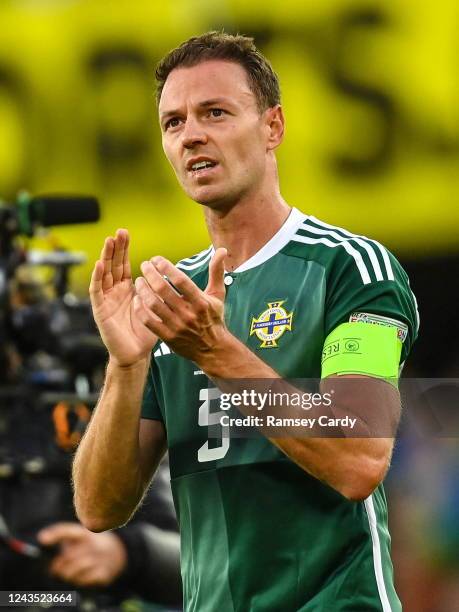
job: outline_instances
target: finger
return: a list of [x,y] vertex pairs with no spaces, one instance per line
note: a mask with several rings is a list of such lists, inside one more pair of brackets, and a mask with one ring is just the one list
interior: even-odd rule
[[131,316],[131,321],[134,331],[138,337],[145,337],[150,342],[155,344],[158,338],[157,329],[154,324],[161,324],[160,330],[164,337],[167,332],[167,328],[158,316],[147,307],[140,296],[136,294],[133,299],[133,308]]
[[124,273],[124,266],[125,254],[127,239],[127,230],[122,229],[118,229],[115,236],[114,245],[113,257],[112,264],[112,268],[113,282],[116,283],[121,281],[123,277]]
[[105,241],[101,254],[101,259],[104,265],[104,272],[102,282],[102,286],[104,291],[111,289],[113,287],[112,264],[114,248],[114,239],[111,237],[107,237]]
[[93,565],[88,568],[83,568],[74,574],[71,581],[78,587],[99,587],[108,586],[116,576],[109,576],[107,569],[104,567],[100,567]]
[[183,298],[171,286],[151,261],[146,261],[141,264],[141,270],[144,277],[148,284],[155,294],[173,310],[179,312],[183,310],[184,306]]
[[124,255],[123,266],[123,275],[122,279],[130,279],[132,278],[131,273],[131,269],[129,257],[129,251],[130,237],[128,232],[126,232],[126,238]]
[[87,536],[87,530],[77,523],[63,522],[56,523],[41,530],[37,535],[37,537],[40,543],[46,545],[52,545],[60,543],[65,540],[79,541]]
[[90,296],[93,307],[98,307],[102,305],[104,301],[103,289],[102,287],[103,283],[104,265],[102,261],[98,260],[95,263],[90,282],[89,291]]
[[177,322],[177,315],[171,309],[151,288],[144,278],[139,277],[135,282],[135,286],[137,294],[141,299],[146,308],[155,315],[154,319],[159,322],[163,322],[169,329],[175,329]]
[[[73,565],[75,561],[85,555],[88,555],[88,549],[84,544],[80,543],[73,544],[68,541],[66,541],[60,551],[60,552],[55,555],[51,561],[49,567],[49,572],[56,574],[61,574]],[[91,551],[90,547],[89,551]]]
[[166,275],[179,292],[188,302],[193,303],[201,301],[203,296],[202,293],[203,293],[191,279],[168,260],[160,256],[154,256],[151,260],[154,266],[161,276]]
[[142,309],[150,316],[148,317],[159,322],[162,320],[151,310],[150,306],[153,302],[150,296],[152,293],[152,291],[145,279],[139,276],[135,281],[134,285],[136,291],[136,295],[134,299],[137,298],[135,305],[140,312]]
[[172,335],[171,331],[168,328],[159,318],[146,307],[139,295],[135,295],[133,301],[133,317],[132,324],[136,334],[140,337],[144,334],[151,334],[152,347],[155,342],[159,338],[167,342],[171,339]]
[[147,308],[153,303],[155,295],[157,298],[157,296],[147,281],[144,277],[137,277],[134,284],[136,293],[138,295],[141,297],[143,302]]
[[226,248],[218,248],[211,260],[209,266],[209,278],[205,293],[218,298],[224,300],[225,296],[224,273],[225,271],[224,264],[227,253]]
[[76,582],[79,575],[95,568],[95,562],[92,555],[82,554],[71,558],[61,556],[51,563],[50,568],[50,572],[54,575],[68,582]]

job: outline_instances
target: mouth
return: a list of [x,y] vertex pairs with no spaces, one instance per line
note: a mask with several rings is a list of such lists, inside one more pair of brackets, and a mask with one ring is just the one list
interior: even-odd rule
[[208,159],[203,159],[195,161],[191,160],[187,165],[187,169],[190,174],[194,177],[203,177],[213,173],[214,169],[218,166],[218,162]]

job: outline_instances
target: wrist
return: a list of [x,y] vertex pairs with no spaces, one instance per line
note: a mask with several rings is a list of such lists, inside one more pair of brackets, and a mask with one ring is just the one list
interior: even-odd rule
[[124,376],[128,377],[131,375],[137,375],[142,372],[146,372],[149,366],[150,362],[150,356],[143,358],[131,363],[124,363],[120,362],[112,356],[110,356],[107,367],[107,373],[112,373],[118,376]]
[[201,353],[195,362],[206,375],[212,378],[225,377],[232,362],[235,357],[240,361],[236,356],[241,348],[247,350],[245,346],[234,336],[227,330],[225,329],[218,342],[211,348]]

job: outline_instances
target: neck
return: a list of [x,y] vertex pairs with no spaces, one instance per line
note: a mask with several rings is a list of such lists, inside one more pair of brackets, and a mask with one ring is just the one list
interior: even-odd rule
[[210,237],[215,248],[226,247],[228,254],[225,263],[225,269],[231,272],[254,255],[274,236],[284,223],[289,215],[291,209],[277,191],[270,194],[258,194],[258,196],[240,200],[230,208],[225,210],[216,210],[209,207],[205,207],[205,217]]

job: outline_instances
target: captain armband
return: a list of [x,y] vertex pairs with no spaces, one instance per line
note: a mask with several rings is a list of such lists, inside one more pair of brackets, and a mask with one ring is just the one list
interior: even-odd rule
[[393,384],[397,385],[402,344],[397,327],[360,322],[347,322],[340,325],[329,334],[325,341],[322,354],[322,378],[332,375],[359,374],[386,379]]

